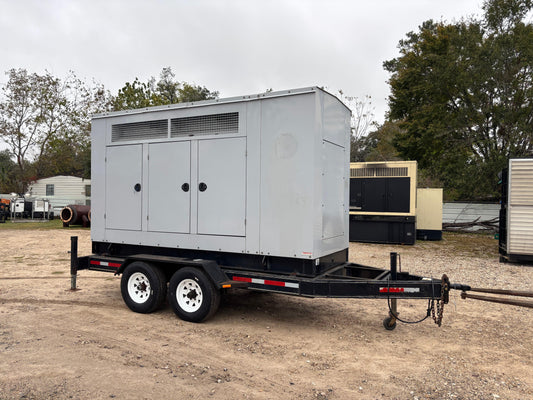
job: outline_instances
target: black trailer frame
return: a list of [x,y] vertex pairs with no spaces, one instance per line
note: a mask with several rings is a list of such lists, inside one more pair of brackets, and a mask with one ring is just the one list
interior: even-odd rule
[[[123,274],[129,265],[140,262],[156,266],[166,277],[166,283],[179,269],[192,268],[201,271],[212,283],[217,290],[238,288],[307,297],[340,298],[360,298],[387,299],[389,306],[389,316],[383,321],[385,328],[391,330],[395,328],[398,317],[397,306],[397,299],[427,299],[444,304],[448,302],[448,290],[453,289],[468,290],[468,287],[460,285],[451,285],[445,276],[441,279],[431,279],[409,274],[398,270],[398,253],[390,253],[390,269],[384,269],[347,262],[332,262],[326,270],[314,276],[302,274],[273,272],[254,270],[233,265],[221,265],[212,259],[142,253],[123,255],[97,254],[81,257],[77,257],[77,237],[71,237],[71,261],[72,289],[75,289],[77,270],[90,270],[110,272],[116,275]],[[137,250],[146,250],[140,246]],[[206,255],[204,251],[197,255]]]

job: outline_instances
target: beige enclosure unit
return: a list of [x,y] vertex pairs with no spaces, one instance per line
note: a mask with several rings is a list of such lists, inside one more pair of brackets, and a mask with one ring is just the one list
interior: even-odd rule
[[417,195],[416,218],[417,239],[422,240],[441,240],[442,238],[443,201],[443,188],[417,188]]

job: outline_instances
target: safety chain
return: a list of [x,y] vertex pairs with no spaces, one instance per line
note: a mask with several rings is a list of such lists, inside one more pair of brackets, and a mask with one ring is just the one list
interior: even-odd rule
[[[444,274],[441,281],[441,297],[438,299],[431,299],[431,311],[432,317],[435,323],[440,327],[442,322],[444,310],[444,305],[448,303],[449,299],[449,288],[450,282],[447,276]],[[434,304],[436,300],[436,305]]]

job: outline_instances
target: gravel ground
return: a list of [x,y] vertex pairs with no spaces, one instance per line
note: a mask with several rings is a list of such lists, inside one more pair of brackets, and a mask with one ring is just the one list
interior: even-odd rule
[[[414,325],[399,324],[395,331],[385,331],[381,324],[388,310],[384,300],[310,299],[238,290],[227,295],[215,317],[202,324],[187,323],[176,318],[168,306],[150,315],[135,314],[124,305],[120,293],[120,278],[104,273],[81,271],[77,281],[81,291],[69,292],[69,235],[76,234],[80,237],[80,254],[90,253],[89,231],[66,229],[58,230],[1,231],[0,268],[0,399],[148,399],[157,398],[192,399],[533,399],[533,334],[532,309],[460,299],[459,292],[452,293],[441,328],[429,321]],[[414,246],[393,246],[350,243],[350,261],[387,268],[391,251],[400,252],[403,271],[438,278],[445,272],[452,281],[475,286],[533,291],[533,267],[498,263],[497,241],[487,236],[447,234],[441,242],[419,242]],[[425,301],[406,300],[398,303],[402,318],[417,319],[425,313]]]

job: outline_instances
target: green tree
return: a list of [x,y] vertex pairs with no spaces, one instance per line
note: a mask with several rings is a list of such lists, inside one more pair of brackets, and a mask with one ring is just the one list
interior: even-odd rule
[[149,107],[150,106],[162,104],[155,92],[153,81],[149,81],[145,83],[140,82],[137,77],[132,83],[128,82],[119,90],[117,96],[113,97],[111,101],[111,106],[114,111]]
[[[2,89],[0,100],[0,137],[8,146],[10,154],[14,156],[18,168],[17,175],[17,192],[23,193],[29,181],[45,176],[47,172],[44,167],[47,163],[44,160],[53,147],[61,147],[60,142],[74,143],[82,148],[87,145],[89,138],[91,113],[105,110],[107,102],[107,96],[102,86],[89,87],[71,72],[65,79],[56,78],[47,72],[43,75],[28,72],[24,69],[12,69],[6,73],[9,78],[7,83]],[[56,152],[56,157],[68,159],[70,155]]]
[[365,148],[364,161],[397,161],[402,160],[394,144],[396,137],[400,135],[401,129],[398,122],[386,121],[376,129],[368,134],[365,141]]
[[121,110],[140,108],[186,102],[191,102],[218,98],[219,93],[215,91],[213,92],[204,87],[184,82],[175,81],[175,76],[170,67],[163,68],[158,81],[153,77],[146,82],[140,82],[137,77],[132,83],[127,82],[124,87],[120,89],[117,95],[111,101],[112,109],[116,111]]
[[533,25],[524,22],[525,16],[532,7],[532,0],[490,0],[483,3],[484,15],[481,21],[473,18],[450,24],[427,21],[420,26],[418,32],[411,32],[399,43],[400,57],[384,63],[385,69],[392,74],[389,82],[391,87],[389,119],[400,122],[401,131],[394,142],[402,157],[418,160],[420,167],[443,182],[449,196],[464,199],[483,199],[497,196],[497,173],[505,166],[507,158],[529,156],[533,149]]

